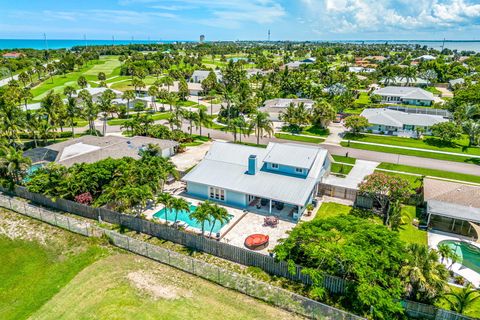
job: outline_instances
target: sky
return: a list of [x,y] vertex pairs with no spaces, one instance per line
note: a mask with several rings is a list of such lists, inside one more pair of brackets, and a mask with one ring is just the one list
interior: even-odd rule
[[88,39],[115,39],[158,40],[198,40],[200,34],[204,34],[207,40],[267,40],[267,31],[271,29],[271,40],[440,40],[444,38],[451,40],[480,40],[480,0],[254,0],[52,0],[0,0],[0,39],[42,39],[45,32],[49,39],[81,39],[85,34]]

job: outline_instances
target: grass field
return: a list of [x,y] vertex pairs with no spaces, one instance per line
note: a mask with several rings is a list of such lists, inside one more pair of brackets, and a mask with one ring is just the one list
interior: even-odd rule
[[480,156],[480,147],[468,147],[468,138],[465,134],[459,139],[453,141],[452,145],[447,144],[435,137],[427,137],[423,139],[417,139],[398,137],[393,136],[371,135],[366,134],[358,135],[346,134],[343,140],[349,140],[367,142],[382,144],[386,145],[407,147],[447,152],[458,153],[467,155],[476,155]]
[[359,96],[354,102],[354,104],[360,106],[364,106],[368,105],[372,103],[370,99],[370,97],[367,92],[360,92]]
[[384,169],[405,172],[427,176],[428,176],[465,181],[467,182],[480,183],[480,176],[464,174],[432,169],[422,168],[404,165],[401,165],[389,163],[382,163],[376,168],[380,169]]
[[369,145],[357,143],[351,141],[350,143],[346,142],[341,142],[341,146],[348,147],[365,150],[403,155],[420,157],[427,158],[431,158],[441,160],[457,162],[463,162],[475,164],[480,164],[480,158],[474,158],[467,156],[460,156],[430,152],[426,152],[419,150],[413,150],[403,149],[392,147],[379,146],[375,145]]
[[337,173],[346,175],[354,168],[352,167],[354,166],[341,163],[332,163],[331,166],[331,172],[333,173]]
[[275,137],[279,139],[289,140],[302,142],[313,143],[319,144],[325,140],[324,138],[310,137],[303,136],[299,135],[288,134],[284,133],[275,133]]
[[69,73],[65,75],[54,75],[52,79],[47,79],[35,87],[31,90],[34,97],[32,101],[40,101],[49,91],[53,90],[54,92],[63,94],[63,91],[66,86],[71,86],[78,89],[77,81],[80,76],[85,76],[87,80],[92,87],[98,86],[97,81],[98,81],[97,76],[99,72],[104,72],[108,78],[118,76],[120,72],[120,63],[117,56],[103,56],[99,60],[91,61],[78,70]]
[[[170,116],[170,113],[168,112],[158,112],[150,115],[154,121],[160,120],[164,120],[169,118],[168,117]],[[109,125],[122,125],[128,120],[126,119],[115,118],[115,119],[108,120],[107,123]],[[132,113],[130,114],[130,118],[134,118],[136,114]]]
[[180,271],[136,255],[123,253],[105,243],[82,237],[13,213],[0,210],[0,253],[3,263],[0,264],[0,320],[19,319],[212,319],[297,319],[293,315],[241,294]]
[[334,161],[339,162],[351,164],[355,164],[356,162],[356,158],[342,156],[336,155],[332,155]]
[[404,223],[399,229],[399,233],[400,239],[408,243],[415,243],[423,245],[427,245],[427,232],[419,229],[412,224],[413,219],[417,217],[417,212],[416,207],[412,206],[402,206],[402,216]]

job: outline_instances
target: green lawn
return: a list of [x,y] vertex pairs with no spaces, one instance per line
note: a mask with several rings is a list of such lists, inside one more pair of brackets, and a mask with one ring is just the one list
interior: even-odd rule
[[430,87],[425,87],[424,90],[425,90],[432,93],[437,95],[441,95],[442,93],[441,91],[434,87],[428,86]]
[[119,74],[120,67],[120,63],[115,56],[105,56],[98,60],[90,61],[80,69],[65,75],[54,75],[52,79],[47,79],[32,89],[33,101],[39,101],[51,90],[57,93],[63,94],[63,91],[66,86],[72,86],[77,89],[79,89],[77,82],[78,78],[83,75],[92,87],[99,86],[94,82],[98,81],[97,76],[99,72],[103,72],[106,74],[107,78]]
[[389,163],[381,163],[376,169],[384,169],[405,172],[427,176],[428,176],[465,181],[467,182],[480,183],[480,176],[474,175],[464,174],[452,172],[433,169],[422,168],[404,165],[400,165]]
[[371,104],[370,96],[369,96],[367,92],[360,92],[359,96],[354,102],[355,105],[364,106]]
[[[16,233],[18,237],[13,240],[6,237],[0,232],[0,254],[3,263],[0,263],[0,319],[26,319],[52,298],[82,270],[106,254],[107,250],[101,247],[90,240],[81,236],[62,231],[56,228],[20,216],[0,209],[0,230],[9,230]],[[31,241],[42,239],[45,245],[38,241]]]
[[334,161],[339,162],[351,164],[355,164],[356,162],[356,158],[349,157],[336,155],[332,155]]
[[341,174],[346,175],[354,168],[352,167],[354,166],[340,163],[332,163],[331,166],[331,172],[333,173],[337,173]]
[[303,129],[301,133],[307,135],[313,135],[321,137],[327,137],[329,134],[329,130],[327,129],[311,126]]
[[361,144],[351,141],[350,143],[346,142],[341,142],[341,146],[345,147],[349,147],[359,149],[387,153],[391,153],[395,154],[413,156],[427,158],[431,158],[441,160],[457,162],[463,162],[476,164],[480,164],[480,158],[472,158],[467,155],[465,156],[460,156],[445,154],[429,152],[425,152],[420,150],[412,150],[381,146]]
[[416,207],[412,206],[402,206],[402,213],[404,224],[399,227],[399,233],[400,239],[408,243],[416,243],[424,245],[427,245],[427,232],[423,230],[418,229],[416,226],[412,225],[413,219],[417,217],[417,212]]
[[[154,121],[160,120],[164,120],[169,118],[170,114],[169,112],[158,112],[150,115]],[[111,119],[107,121],[107,124],[110,125],[122,125],[128,120],[126,119],[114,118],[116,119]],[[134,118],[136,116],[134,113],[130,113],[130,118]]]
[[351,212],[352,208],[351,206],[344,205],[332,202],[324,202],[320,207],[317,212],[315,216],[315,219],[319,219],[328,218],[336,216],[343,214],[348,214]]
[[392,136],[372,135],[366,134],[358,135],[346,134],[343,140],[351,140],[375,143],[387,145],[407,147],[424,149],[456,153],[465,154],[466,156],[471,155],[476,155],[480,156],[480,147],[468,147],[468,138],[465,134],[459,139],[453,141],[453,145],[446,144],[436,137],[426,137],[423,139],[419,139],[396,137]]
[[311,143],[315,143],[318,144],[324,141],[326,139],[314,137],[309,137],[297,135],[282,133],[275,133],[275,137],[279,139],[289,140],[296,141]]
[[101,243],[97,240],[85,238],[13,213],[0,212],[0,232],[6,230],[11,234],[18,234],[20,238],[12,240],[0,235],[0,252],[2,259],[0,266],[0,319],[5,320],[16,319],[121,319],[211,319],[215,320],[232,319],[298,319],[295,315],[286,312],[244,295],[167,266],[133,254],[122,254],[105,243]]

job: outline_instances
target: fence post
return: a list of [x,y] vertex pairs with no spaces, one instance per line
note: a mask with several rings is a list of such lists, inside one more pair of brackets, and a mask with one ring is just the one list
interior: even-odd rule
[[148,246],[147,242],[145,242],[145,246],[146,256],[149,257],[148,250]]
[[38,209],[41,222],[42,221],[44,221],[42,216],[41,209],[39,206]]
[[191,258],[192,266],[192,274],[195,274],[195,264],[194,259]]
[[54,215],[55,226],[58,226],[57,220],[57,216],[54,212],[53,216]]
[[68,230],[71,231],[70,224],[70,218],[67,217],[67,222]]
[[11,198],[10,197],[8,198],[9,202],[9,206],[10,208],[8,209],[12,210]]
[[26,205],[24,201],[23,205],[24,209],[24,214],[27,215],[29,214],[27,214]]

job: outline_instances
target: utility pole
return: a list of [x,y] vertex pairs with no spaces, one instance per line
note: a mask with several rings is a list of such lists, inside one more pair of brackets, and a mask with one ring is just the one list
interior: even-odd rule
[[87,49],[87,45],[86,34],[83,35],[85,45],[85,49]]
[[115,45],[115,39],[113,35],[112,36],[112,45]]
[[270,42],[271,38],[271,32],[269,28],[268,30],[268,42]]
[[45,50],[48,51],[48,45],[46,33],[43,33],[45,45]]

